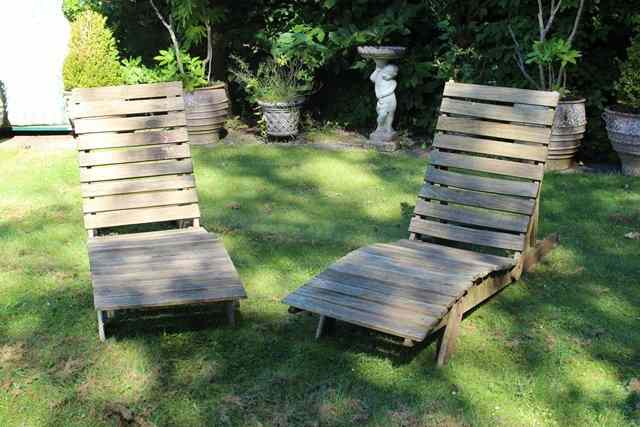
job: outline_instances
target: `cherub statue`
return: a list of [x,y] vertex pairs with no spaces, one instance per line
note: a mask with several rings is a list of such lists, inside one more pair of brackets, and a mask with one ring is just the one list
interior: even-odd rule
[[378,100],[376,105],[377,119],[377,130],[371,135],[372,139],[387,141],[391,140],[396,134],[392,127],[397,105],[395,90],[397,86],[395,79],[398,73],[398,66],[391,64],[376,67],[375,71],[371,74],[370,79],[375,85],[375,92]]

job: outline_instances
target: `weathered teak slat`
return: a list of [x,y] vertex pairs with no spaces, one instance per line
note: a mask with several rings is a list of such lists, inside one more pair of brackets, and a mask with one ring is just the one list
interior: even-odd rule
[[[94,302],[98,315],[100,339],[105,340],[104,325],[107,313],[115,310],[221,302],[227,303],[227,316],[233,324],[237,300],[247,297],[237,272],[220,239],[199,226],[200,212],[185,121],[182,85],[177,82],[147,85],[125,86],[73,90],[69,109],[76,135],[85,227],[89,233],[88,246],[94,294]],[[121,226],[168,222],[176,228],[161,231],[100,236],[102,229]],[[186,223],[191,224],[190,228],[181,228]]]
[[404,338],[406,346],[420,340],[441,327],[445,327],[437,359],[438,366],[445,364],[453,351],[462,315],[519,277],[557,244],[557,238],[536,243],[539,198],[551,129],[559,97],[557,93],[464,84],[449,82],[445,86],[431,159],[409,229],[411,238],[388,244],[377,244],[351,252],[283,300],[294,309],[309,311],[321,315],[316,336],[320,336],[327,319],[336,319]]

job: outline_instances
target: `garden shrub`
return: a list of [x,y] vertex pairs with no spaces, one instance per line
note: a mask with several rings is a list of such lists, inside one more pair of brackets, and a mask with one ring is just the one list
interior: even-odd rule
[[615,85],[618,102],[636,113],[640,113],[640,35],[636,35],[627,51],[628,56],[626,61],[620,63],[620,77]]
[[66,91],[77,87],[95,87],[121,84],[123,82],[118,52],[115,40],[111,31],[106,25],[106,18],[94,11],[85,11],[79,15],[71,25],[71,37],[68,56],[65,60],[63,68],[64,84]]

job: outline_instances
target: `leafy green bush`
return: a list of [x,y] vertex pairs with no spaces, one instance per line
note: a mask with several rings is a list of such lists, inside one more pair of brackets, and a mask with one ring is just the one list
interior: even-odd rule
[[124,83],[130,85],[152,83],[159,81],[158,72],[154,69],[149,68],[142,63],[142,57],[132,57],[130,58],[126,58],[122,60],[122,74]]
[[184,74],[181,74],[177,63],[174,49],[168,48],[169,49],[159,51],[158,55],[154,57],[158,64],[156,71],[158,81],[174,81],[181,80],[185,90],[190,92],[199,87],[207,86],[208,82],[205,76],[205,62],[196,56],[192,56],[184,51],[180,51],[180,56],[184,69]]
[[636,113],[640,113],[640,35],[636,35],[627,51],[628,57],[626,61],[620,64],[620,77],[615,86],[618,102],[631,109]]
[[116,43],[112,33],[106,25],[106,18],[94,11],[85,11],[80,14],[71,26],[71,37],[68,56],[65,60],[63,68],[64,84],[66,91],[77,87],[96,87],[121,84],[123,82]]
[[260,63],[256,72],[253,72],[245,61],[235,55],[231,57],[236,63],[236,67],[230,70],[235,79],[242,85],[249,94],[252,102],[258,100],[268,102],[288,102],[299,98],[309,93],[312,87],[310,83],[306,81],[304,74],[304,67],[299,60],[295,59],[289,61],[281,65],[272,59]]
[[185,52],[181,52],[181,57],[185,72],[184,76],[180,73],[173,49],[160,50],[154,58],[157,64],[154,68],[150,68],[143,64],[141,57],[134,57],[122,60],[122,73],[125,84],[140,84],[173,81],[182,81],[185,90],[192,91],[197,88],[205,86],[209,83],[205,77],[205,68],[204,61],[197,57],[191,56]]

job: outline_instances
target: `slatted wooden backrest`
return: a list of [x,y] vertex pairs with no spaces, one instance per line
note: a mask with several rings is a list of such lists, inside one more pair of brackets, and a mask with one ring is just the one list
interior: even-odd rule
[[200,216],[185,118],[182,84],[178,82],[156,84],[108,87],[73,90],[69,110],[72,118],[77,144],[85,227],[89,230],[127,225],[190,219],[196,221]]
[[519,252],[525,249],[537,222],[538,203],[552,124],[559,97],[559,93],[455,83],[451,80],[445,87],[429,166],[410,226],[411,237],[423,239],[434,239],[444,243],[483,251],[488,248]]

